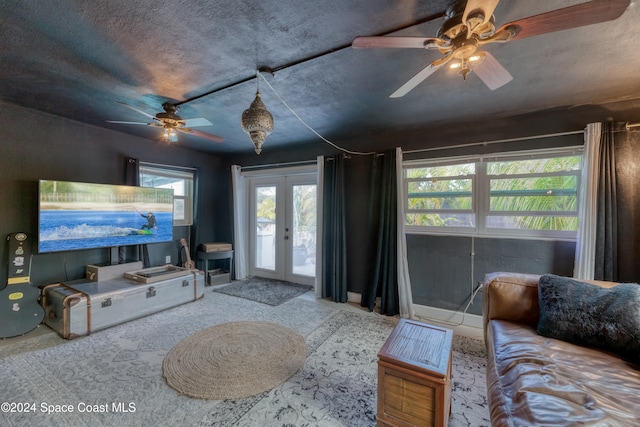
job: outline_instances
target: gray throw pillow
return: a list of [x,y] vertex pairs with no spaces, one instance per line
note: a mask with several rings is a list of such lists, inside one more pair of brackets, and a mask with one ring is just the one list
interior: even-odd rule
[[614,352],[627,359],[640,363],[640,285],[633,283],[623,283],[611,288],[606,288],[555,275],[544,275],[540,277],[538,290],[540,313],[537,331],[539,335],[558,339],[576,344],[597,347]]

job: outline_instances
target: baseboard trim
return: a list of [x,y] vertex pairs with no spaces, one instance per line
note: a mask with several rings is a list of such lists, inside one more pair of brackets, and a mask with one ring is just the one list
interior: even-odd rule
[[351,292],[347,292],[347,297],[348,297],[347,301],[352,303],[359,304],[360,304],[362,299],[362,295],[361,293]]
[[[483,329],[482,315],[464,314],[461,312],[448,310],[424,305],[413,304],[414,314],[427,319],[431,319],[445,323],[449,323],[453,325],[462,325]],[[357,304],[361,304],[363,294],[354,292],[347,292],[348,302]],[[376,306],[379,307],[380,303],[379,297],[376,301]]]
[[418,316],[439,321],[456,325],[463,325],[478,328],[483,328],[482,317],[483,316],[471,314],[463,314],[462,312],[454,311],[433,307],[415,304],[413,304],[414,313]]
[[[362,305],[362,295],[361,293],[351,292],[347,292],[347,302],[356,304],[358,305]],[[378,296],[375,301],[375,307],[380,307],[381,300]]]

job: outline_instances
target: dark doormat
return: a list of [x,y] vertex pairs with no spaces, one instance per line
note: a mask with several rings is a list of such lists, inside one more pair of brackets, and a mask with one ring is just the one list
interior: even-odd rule
[[231,284],[214,288],[213,291],[254,301],[274,306],[276,306],[305,293],[312,290],[313,286],[304,285],[283,281],[258,277],[254,277],[231,283]]

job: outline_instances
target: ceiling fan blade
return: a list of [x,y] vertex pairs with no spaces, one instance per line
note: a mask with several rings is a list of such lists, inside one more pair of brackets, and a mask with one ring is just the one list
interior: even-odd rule
[[390,96],[390,98],[396,98],[401,97],[405,95],[414,88],[436,71],[449,61],[453,57],[450,54],[449,56],[439,59],[429,64],[393,93]]
[[426,45],[437,43],[444,44],[443,40],[436,38],[414,37],[407,36],[399,37],[373,36],[368,36],[366,37],[356,37],[352,43],[352,47],[357,48],[425,48]]
[[212,124],[208,119],[204,118],[195,118],[191,119],[187,119],[183,121],[185,122],[184,126],[188,128],[193,127],[207,126],[211,126]]
[[474,14],[478,12],[482,12],[483,18],[482,25],[489,21],[498,4],[500,0],[468,0],[462,17],[462,22],[466,24],[468,16]]
[[107,122],[112,123],[124,124],[143,125],[150,125],[149,123],[143,122],[137,122],[121,121],[117,121],[107,120]]
[[128,108],[138,112],[146,116],[155,120],[156,120],[155,116],[152,115],[141,110],[137,108],[120,101],[116,101],[120,104]]
[[513,78],[509,72],[499,63],[495,57],[488,52],[484,52],[484,60],[479,64],[473,66],[473,70],[484,83],[488,86],[490,90],[494,90],[510,82]]
[[498,32],[509,27],[515,27],[517,34],[510,39],[515,40],[558,31],[614,20],[620,17],[630,4],[630,0],[593,0],[588,2],[575,5],[563,8],[511,22],[504,25],[496,32]]
[[186,128],[176,128],[178,131],[196,136],[214,141],[220,143],[224,141],[224,138],[219,136],[207,133],[192,129]]

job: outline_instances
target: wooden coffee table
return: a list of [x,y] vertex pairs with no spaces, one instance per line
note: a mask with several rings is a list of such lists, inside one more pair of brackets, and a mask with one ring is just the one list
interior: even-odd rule
[[378,354],[378,383],[377,426],[434,426],[443,427],[447,425],[451,406],[451,388],[452,344],[453,332],[452,330],[402,318]]

